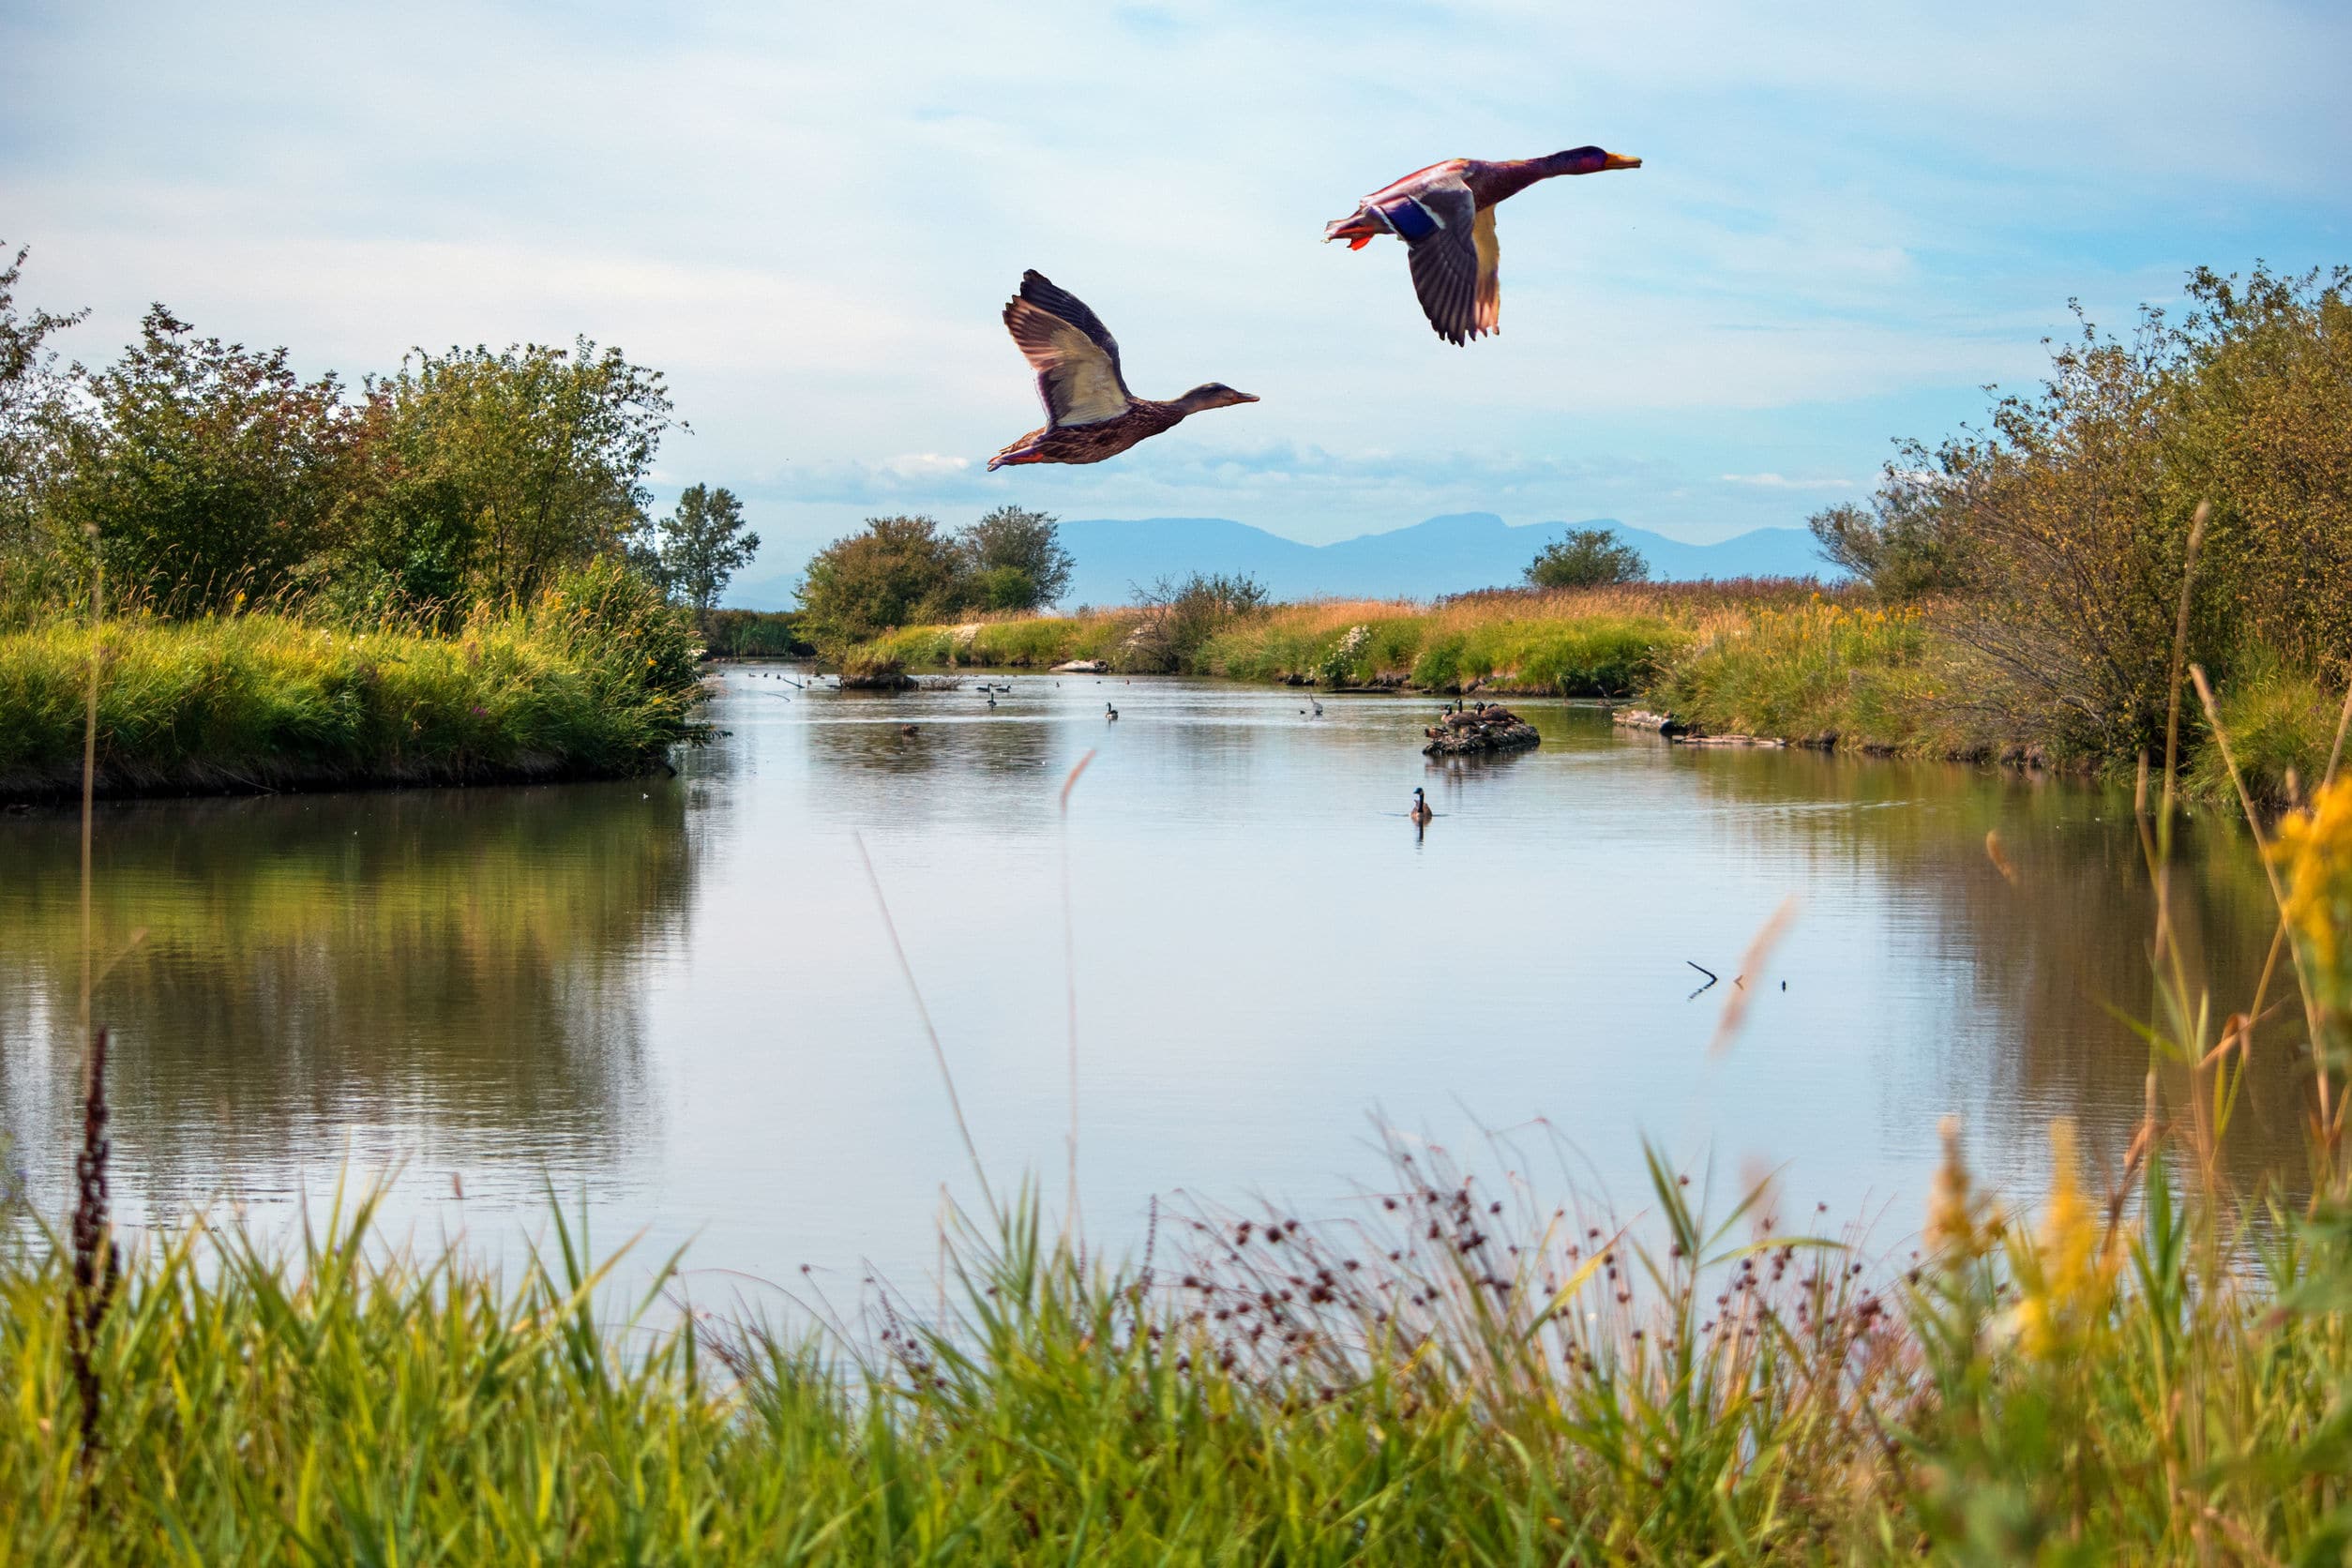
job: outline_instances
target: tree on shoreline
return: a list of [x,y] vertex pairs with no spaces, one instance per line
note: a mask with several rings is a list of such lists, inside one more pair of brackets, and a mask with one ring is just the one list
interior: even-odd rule
[[290,583],[297,566],[325,547],[350,485],[362,427],[333,372],[306,383],[292,368],[288,350],[257,351],[204,337],[158,304],[143,318],[140,339],[113,367],[73,371],[85,408],[60,420],[52,475],[41,502],[54,549],[71,558],[93,537],[112,577],[169,612],[197,612],[271,594]]
[[761,544],[757,533],[746,533],[740,502],[726,489],[697,484],[685,490],[672,515],[663,522],[657,555],[658,581],[695,611],[698,622],[703,624],[733,574],[750,561]]
[[1063,594],[1076,563],[1060,543],[1053,516],[1008,505],[995,509],[951,536],[928,515],[868,518],[865,532],[834,541],[810,560],[798,591],[811,638],[831,648],[845,647],[892,628],[973,611],[1014,611],[1038,609]]
[[1617,539],[1610,529],[1572,529],[1562,538],[1546,543],[1523,573],[1528,583],[1537,588],[1577,588],[1647,581],[1650,568],[1636,549]]
[[919,514],[867,519],[866,531],[836,541],[809,560],[798,591],[812,639],[823,646],[843,648],[891,628],[952,614],[960,610],[964,561],[955,540],[941,532],[937,520]]
[[47,340],[86,318],[87,309],[60,315],[38,308],[20,316],[14,297],[30,248],[20,247],[0,272],[0,596],[14,597],[39,577],[46,550],[35,532],[38,514],[36,489],[45,465],[44,455],[61,422],[58,406],[66,380],[54,369],[55,356]]
[[1054,516],[1008,504],[992,510],[958,533],[957,540],[966,557],[972,582],[970,601],[974,608],[991,611],[1033,611],[1058,601],[1065,593],[1075,566],[1074,558],[1061,546]]
[[438,354],[414,349],[396,374],[369,381],[370,493],[358,507],[354,549],[399,580],[403,598],[419,604],[461,598],[524,603],[558,571],[604,551],[619,551],[642,522],[651,498],[644,482],[661,438],[677,421],[661,374],[581,337],[570,349],[526,343],[495,353],[483,346]]

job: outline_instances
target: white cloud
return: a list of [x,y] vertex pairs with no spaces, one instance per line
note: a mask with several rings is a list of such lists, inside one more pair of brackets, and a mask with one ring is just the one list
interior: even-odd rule
[[1857,488],[1854,481],[1842,478],[1792,478],[1774,472],[1762,472],[1752,474],[1724,474],[1718,476],[1723,482],[1769,490],[1851,490]]

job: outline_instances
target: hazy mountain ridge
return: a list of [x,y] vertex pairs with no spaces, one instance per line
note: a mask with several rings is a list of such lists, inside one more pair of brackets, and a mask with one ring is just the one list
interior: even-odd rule
[[[1067,603],[1124,603],[1135,585],[1193,570],[1236,572],[1257,576],[1279,599],[1315,596],[1417,597],[1516,583],[1543,545],[1573,526],[1560,521],[1511,526],[1495,514],[1480,512],[1438,517],[1406,528],[1316,546],[1290,540],[1252,526],[1222,519],[1073,520],[1061,524],[1063,542],[1078,561]],[[1810,533],[1791,528],[1762,528],[1709,546],[1685,543],[1605,518],[1572,525],[1606,528],[1642,552],[1655,578],[1680,580],[1707,577],[1839,575],[1818,557]]]
[[[1253,575],[1283,600],[1318,596],[1424,598],[1479,588],[1516,584],[1542,546],[1572,526],[1607,528],[1642,553],[1655,578],[1673,580],[1749,576],[1841,576],[1817,555],[1811,534],[1798,528],[1761,528],[1710,545],[1690,544],[1606,519],[1511,525],[1491,512],[1438,516],[1411,526],[1317,546],[1292,540],[1251,525],[1219,518],[1086,519],[1062,521],[1060,536],[1078,563],[1064,604],[1111,605],[1129,601],[1135,587],[1196,570]],[[755,608],[790,608],[793,578],[778,577],[743,583],[729,602]]]

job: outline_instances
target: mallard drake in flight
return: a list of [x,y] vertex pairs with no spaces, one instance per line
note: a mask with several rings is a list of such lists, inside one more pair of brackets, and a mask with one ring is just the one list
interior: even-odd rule
[[1087,305],[1033,270],[1025,271],[1018,295],[1006,305],[1003,320],[1033,370],[1048,423],[1003,448],[987,465],[990,471],[1005,465],[1045,462],[1084,464],[1108,459],[1204,410],[1260,400],[1218,383],[1203,384],[1168,401],[1137,398],[1123,383],[1117,341]]
[[1457,345],[1500,328],[1499,248],[1493,210],[1496,204],[1542,179],[1641,167],[1641,158],[1587,146],[1533,158],[1498,161],[1455,158],[1417,171],[1365,197],[1352,215],[1327,224],[1326,240],[1348,238],[1350,249],[1360,249],[1380,234],[1394,234],[1408,244],[1412,284],[1427,317],[1438,335]]

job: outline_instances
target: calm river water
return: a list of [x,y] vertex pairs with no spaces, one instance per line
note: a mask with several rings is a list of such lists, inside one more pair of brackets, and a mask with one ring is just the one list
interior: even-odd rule
[[[1545,733],[1541,750],[1475,765],[1431,765],[1417,753],[1428,699],[1326,697],[1222,684],[1015,675],[992,712],[974,689],[881,697],[812,691],[738,668],[712,713],[728,735],[669,780],[612,785],[127,804],[102,807],[96,844],[100,1018],[115,1027],[116,1192],[132,1218],[234,1201],[264,1219],[354,1173],[397,1170],[394,1226],[505,1244],[544,1220],[547,1188],[589,1206],[600,1247],[634,1236],[711,1271],[850,1277],[867,1264],[913,1285],[933,1270],[942,1197],[972,1197],[968,1162],[858,857],[862,834],[992,1176],[1063,1191],[1069,1081],[1058,791],[1079,756],[1097,747],[1066,819],[1079,1049],[1079,1183],[1091,1234],[1130,1245],[1155,1193],[1238,1203],[1261,1195],[1328,1214],[1381,1175],[1374,1117],[1554,1192],[1639,1206],[1644,1136],[1711,1177],[1720,1202],[1742,1171],[1779,1167],[1787,1207],[1866,1218],[1890,1250],[1915,1229],[1943,1113],[1962,1113],[1977,1160],[2028,1185],[2043,1175],[2047,1120],[2067,1113],[2110,1142],[2138,1113],[2147,1057],[2105,1004],[2146,1016],[2149,902],[2124,797],[2077,785],[1802,753],[1676,749],[1568,703],[1517,702]],[[75,821],[47,812],[0,817],[0,1129],[12,1184],[53,1215],[67,1202],[79,957]],[[2239,833],[2193,826],[2179,871],[2183,927],[2209,954],[2223,1011],[2242,1004],[2270,930],[2259,870]],[[2262,1064],[2237,1158],[2293,1162],[2299,1091],[2291,1064]],[[1752,935],[1792,895],[1798,911],[1732,1047],[1709,1047]],[[1419,784],[1441,815],[1420,836],[1402,813]],[[2022,878],[2013,890],[1983,851],[1997,826]]]

